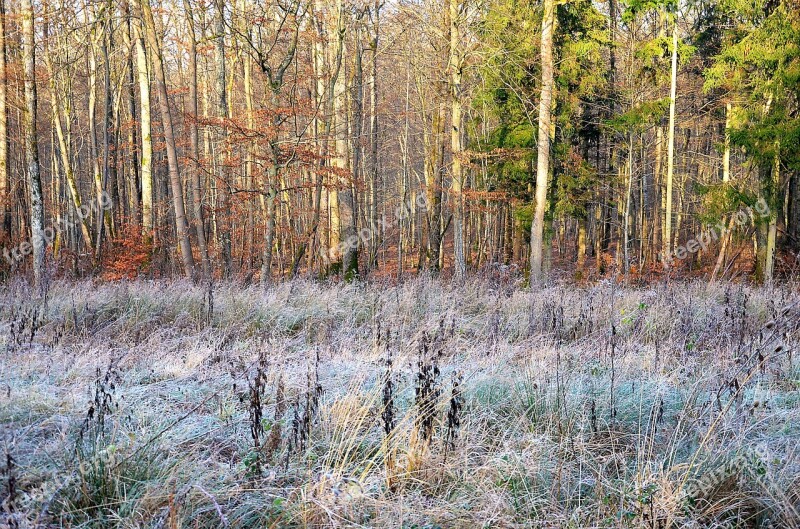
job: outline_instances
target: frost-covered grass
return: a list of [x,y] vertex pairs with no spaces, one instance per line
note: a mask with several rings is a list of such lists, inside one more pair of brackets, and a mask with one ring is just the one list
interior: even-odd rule
[[[216,528],[221,527],[797,527],[800,523],[800,294],[793,288],[760,289],[737,285],[672,284],[633,289],[605,283],[591,287],[553,286],[532,291],[481,279],[457,286],[423,277],[398,285],[356,285],[291,282],[263,291],[225,283],[209,291],[187,283],[55,283],[43,303],[17,282],[0,288],[0,527]],[[427,440],[423,422],[433,424]]]

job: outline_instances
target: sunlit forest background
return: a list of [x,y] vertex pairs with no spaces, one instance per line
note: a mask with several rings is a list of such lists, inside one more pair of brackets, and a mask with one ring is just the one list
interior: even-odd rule
[[797,272],[800,241],[798,79],[800,72],[800,12],[793,1],[612,0],[520,3],[496,0],[455,0],[439,2],[252,1],[6,2],[3,6],[0,100],[0,209],[3,276],[25,273],[43,277],[239,279],[266,284],[292,277],[397,277],[425,269],[460,278],[481,271],[583,280],[614,276],[647,280],[663,274],[770,280]]

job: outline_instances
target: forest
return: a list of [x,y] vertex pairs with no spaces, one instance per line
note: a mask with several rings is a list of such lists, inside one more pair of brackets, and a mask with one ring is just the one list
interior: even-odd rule
[[424,270],[462,278],[477,271],[579,280],[617,276],[648,281],[665,274],[750,279],[765,283],[797,272],[800,243],[798,76],[800,72],[800,14],[794,2],[630,0],[548,2],[528,4],[489,0],[377,3],[206,1],[154,4],[138,1],[10,3],[3,6],[0,124],[1,273],[56,277],[237,279],[264,284],[299,277],[398,277]]
[[794,0],[0,0],[0,529],[525,528],[800,529],[800,3]]

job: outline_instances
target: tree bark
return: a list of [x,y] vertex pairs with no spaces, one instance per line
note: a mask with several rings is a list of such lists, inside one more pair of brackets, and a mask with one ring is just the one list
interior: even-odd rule
[[150,80],[147,53],[144,42],[143,31],[135,26],[134,31],[134,42],[136,50],[136,64],[140,104],[140,134],[141,148],[140,155],[142,231],[142,236],[146,244],[150,244],[154,236],[154,222],[153,218],[154,206],[154,188],[152,158],[153,154],[151,124],[151,111]]
[[[381,241],[378,231],[379,172],[378,150],[379,146],[378,85],[378,49],[380,34],[380,12],[382,5],[381,0],[375,0],[372,12],[373,18],[373,30],[371,46],[372,64],[370,90],[370,158],[369,162],[371,195],[370,220],[370,225],[373,232],[369,254],[369,263],[371,268],[377,268],[378,249]],[[402,271],[402,232],[398,247],[400,266],[398,273]],[[405,197],[405,185],[401,196]],[[408,175],[404,173],[404,178]]]
[[[730,103],[726,103],[726,110],[725,133],[724,143],[723,162],[723,186],[727,186],[730,180],[730,149],[731,145],[730,136],[730,124],[732,107]],[[709,283],[713,283],[724,265],[726,252],[732,235],[732,229],[734,225],[733,215],[732,215],[726,232],[722,234],[722,239],[719,253]]]
[[190,177],[195,229],[202,265],[203,277],[205,281],[211,280],[213,273],[206,242],[202,198],[202,184],[201,180],[198,124],[197,59],[197,40],[194,25],[194,18],[190,1],[184,0],[184,7],[189,38],[189,109],[190,161],[191,173]]
[[541,47],[542,83],[539,105],[536,184],[534,214],[531,231],[531,241],[530,276],[532,282],[543,279],[543,249],[545,214],[547,206],[547,197],[549,170],[551,111],[553,83],[553,35],[555,19],[555,9],[554,0],[543,0],[544,12],[542,24]]
[[677,23],[677,14],[673,23],[671,69],[670,102],[667,147],[667,164],[665,210],[665,220],[664,225],[662,254],[665,258],[663,262],[669,264],[672,251],[672,211],[673,189],[674,159],[675,133],[675,118],[677,83],[678,28]]
[[216,53],[217,116],[220,120],[217,147],[216,151],[218,163],[217,168],[217,193],[218,201],[216,214],[218,234],[223,264],[223,277],[228,278],[232,274],[231,231],[231,221],[230,202],[228,189],[229,183],[228,179],[227,162],[225,158],[227,135],[224,121],[227,117],[227,97],[226,82],[224,0],[215,0],[216,13],[215,20],[215,37]]
[[34,12],[31,0],[21,0],[20,4],[22,23],[21,45],[22,51],[24,73],[24,96],[25,104],[23,116],[23,133],[25,145],[25,160],[27,168],[31,238],[31,243],[33,254],[34,287],[39,294],[43,293],[45,280],[44,273],[45,246],[44,225],[44,211],[39,159],[39,153],[36,129],[37,117],[37,93],[35,71],[36,67],[35,46]]
[[150,47],[158,94],[164,134],[168,165],[168,170],[172,194],[176,228],[176,234],[179,244],[184,271],[187,278],[194,278],[194,262],[183,200],[182,182],[180,178],[172,118],[170,109],[164,68],[160,44],[156,32],[155,23],[150,5],[150,0],[139,0],[145,29]]
[[449,50],[449,68],[451,88],[451,143],[452,163],[451,167],[453,203],[454,245],[454,277],[458,280],[462,280],[466,274],[466,264],[464,252],[464,225],[463,182],[464,178],[462,160],[463,153],[462,138],[462,76],[463,60],[461,52],[461,34],[460,30],[461,4],[459,0],[449,0],[449,31],[450,35]]
[[7,240],[11,238],[12,217],[10,204],[11,194],[8,148],[8,124],[7,101],[8,90],[6,58],[7,57],[6,30],[5,26],[6,18],[5,0],[0,0],[0,239],[4,238]]
[[352,168],[348,167],[347,131],[346,86],[345,75],[340,71],[334,80],[334,90],[332,95],[334,102],[334,116],[335,152],[332,162],[332,166],[339,171],[337,177],[339,187],[337,196],[340,233],[338,243],[342,250],[341,261],[342,274],[345,279],[350,280],[358,276],[358,265],[359,241],[356,231],[356,220],[354,199],[351,182]]

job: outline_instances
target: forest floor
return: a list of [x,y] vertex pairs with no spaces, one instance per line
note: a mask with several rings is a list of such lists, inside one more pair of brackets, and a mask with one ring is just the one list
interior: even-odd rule
[[54,283],[45,303],[37,302],[23,284],[0,286],[0,528],[142,528],[387,527],[404,528],[551,527],[800,527],[800,294],[796,285],[765,289],[739,285],[688,283],[626,288],[607,282],[588,287],[556,286],[533,290],[475,279],[459,286],[423,277],[398,285],[347,285],[294,281],[266,290],[223,284],[211,291],[186,283]]

